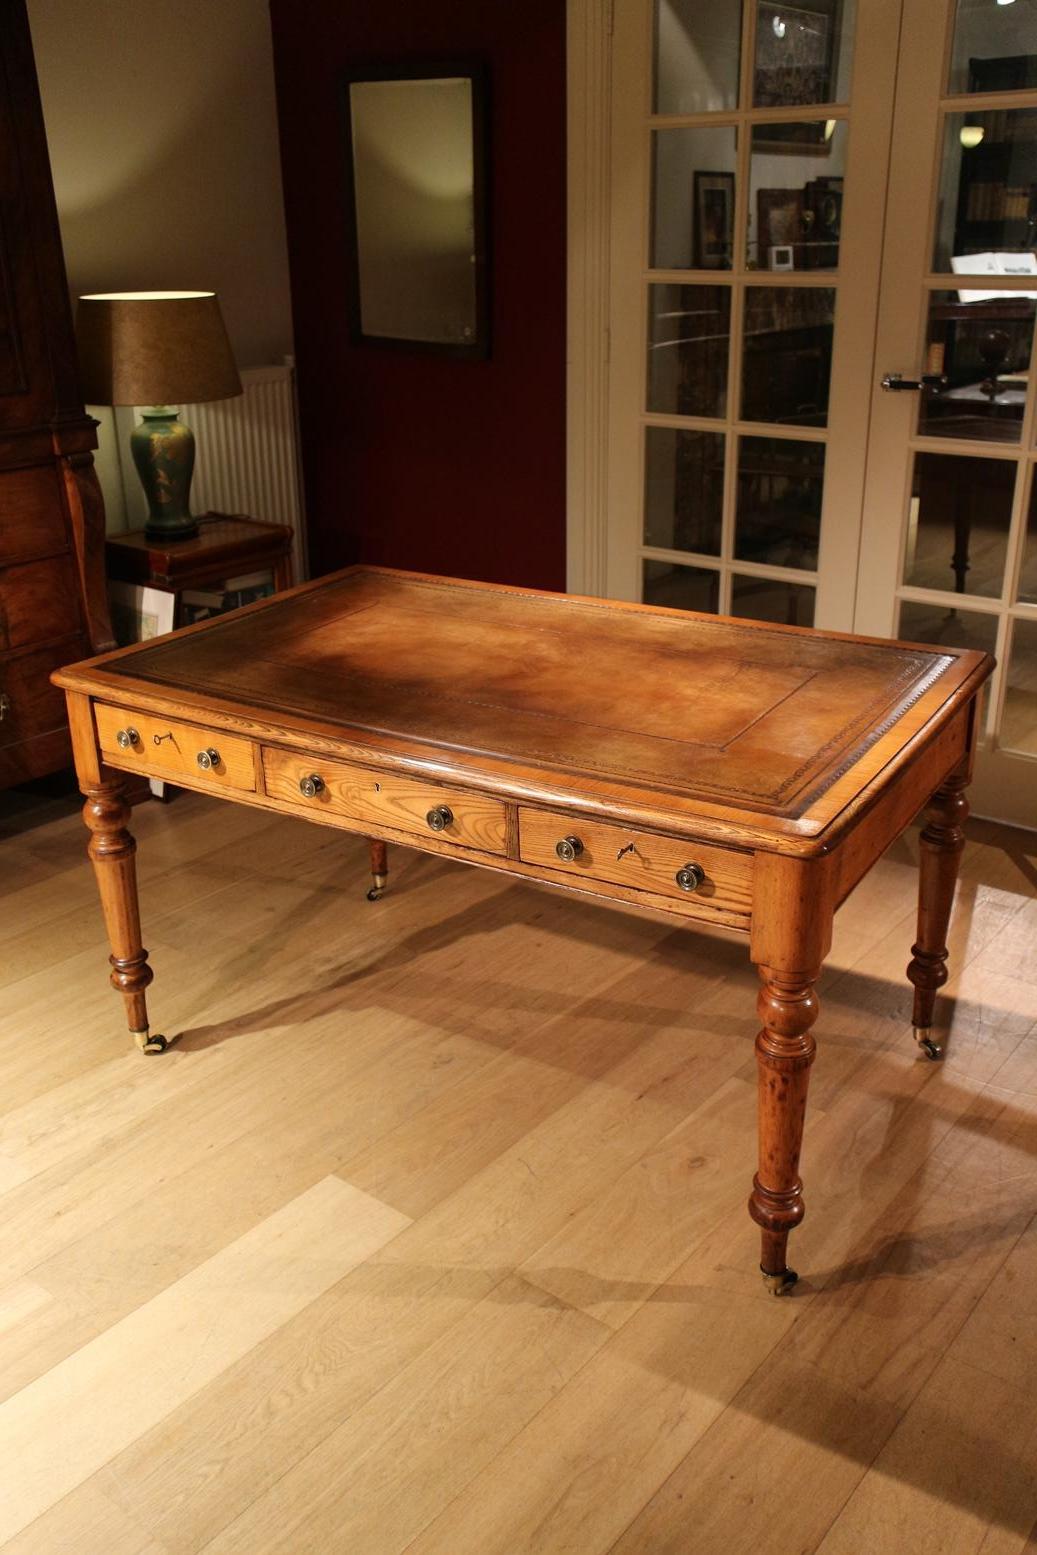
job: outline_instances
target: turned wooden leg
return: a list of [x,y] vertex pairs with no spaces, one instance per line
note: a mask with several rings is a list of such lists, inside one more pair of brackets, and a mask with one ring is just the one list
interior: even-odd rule
[[964,825],[970,811],[964,792],[968,776],[959,770],[945,781],[930,800],[926,825],[920,836],[920,872],[917,935],[906,974],[914,987],[913,1024],[916,1041],[929,1058],[938,1059],[943,1050],[931,1037],[936,991],[947,981],[947,934],[960,860],[965,840]]
[[130,812],[120,780],[113,779],[85,789],[84,819],[91,835],[87,851],[94,867],[111,951],[111,983],[124,996],[130,1033],[139,1048],[148,1053],[163,1051],[169,1045],[164,1037],[150,1035],[145,992],[154,975],[141,942],[135,863],[136,843],[127,828]]
[[779,1295],[789,1290],[799,1276],[786,1265],[786,1249],[789,1232],[802,1221],[804,1213],[802,1186],[798,1171],[810,1072],[817,1048],[810,1031],[820,1009],[814,986],[819,970],[790,974],[763,965],[758,967],[762,982],[757,1007],[764,1025],[755,1042],[758,1066],[759,1165],[749,1203],[750,1214],[762,1231],[761,1268],[770,1291]]
[[371,870],[373,883],[367,894],[367,900],[376,902],[383,894],[386,888],[388,871],[387,858],[387,843],[376,839],[369,839]]

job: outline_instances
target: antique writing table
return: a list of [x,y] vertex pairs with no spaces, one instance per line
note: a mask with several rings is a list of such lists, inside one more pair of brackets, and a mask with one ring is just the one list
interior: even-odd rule
[[922,837],[918,931],[910,965],[916,1039],[935,1058],[931,1026],[936,990],[946,979],[946,934],[963,834],[978,692],[993,664],[983,653],[934,648],[358,567],[213,621],[62,670],[87,825],[111,948],[112,982],[124,996],[132,1035],[145,1051],[160,1051],[166,1039],[150,1035],[144,993],[153,976],[141,941],[132,839],[120,768],[373,837],[376,895],[385,882],[384,842],[405,844],[589,895],[649,906],[684,921],[742,931],[759,971],[759,1161],[748,1209],[762,1231],[762,1272],[776,1294],[797,1278],[785,1263],[788,1233],[804,1216],[798,1166],[818,1004],[814,987],[831,941],[833,911],[928,800],[931,811]]

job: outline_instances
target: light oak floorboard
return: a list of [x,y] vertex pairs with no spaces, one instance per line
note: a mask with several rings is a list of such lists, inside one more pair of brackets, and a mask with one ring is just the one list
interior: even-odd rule
[[917,833],[902,837],[841,910],[826,971],[803,1166],[808,1213],[791,1246],[803,1278],[791,1300],[773,1302],[759,1282],[757,1237],[743,1210],[753,1164],[755,975],[736,936],[687,932],[656,916],[602,909],[393,847],[389,895],[368,905],[365,841],[192,795],[134,811],[155,1027],[182,1038],[162,1059],[130,1051],[112,990],[77,803],[17,797],[0,816],[0,988],[0,1519],[13,1555],[267,1555],[393,1555],[575,1555],[816,1551],[831,1555],[1023,1555],[1037,1546],[1032,1464],[1037,1458],[1037,1194],[1037,996],[1034,838],[981,823],[971,829],[951,935],[951,978],[937,1008],[953,1027],[942,1067],[916,1059],[905,968],[914,934]]
[[313,1187],[0,1406],[0,1458],[9,1474],[0,1501],[0,1539],[13,1536],[184,1400],[200,1389],[403,1228],[405,1217],[332,1176]]
[[507,1276],[456,1328],[422,1354],[204,1548],[211,1555],[251,1555],[258,1547],[280,1555],[322,1554],[330,1548],[375,1551],[388,1555],[404,1549],[411,1539],[582,1366],[606,1340],[607,1329],[532,1288],[516,1276]]
[[5,1555],[170,1555],[167,1550],[139,1527],[97,1487],[90,1484],[63,1498],[2,1547]]

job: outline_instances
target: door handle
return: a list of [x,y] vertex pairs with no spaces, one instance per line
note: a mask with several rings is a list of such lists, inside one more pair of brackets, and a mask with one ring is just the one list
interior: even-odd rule
[[933,373],[923,373],[919,379],[909,379],[898,373],[886,373],[881,380],[881,389],[892,392],[919,391],[926,389],[937,390],[945,387],[948,381],[946,375]]

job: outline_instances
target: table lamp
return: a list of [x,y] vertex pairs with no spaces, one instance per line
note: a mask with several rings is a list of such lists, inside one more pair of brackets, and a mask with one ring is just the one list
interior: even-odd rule
[[79,299],[76,324],[83,398],[87,404],[148,406],[131,435],[131,452],[149,504],[145,534],[154,539],[188,539],[197,533],[198,526],[190,511],[189,496],[195,456],[195,436],[178,418],[177,406],[236,396],[242,388],[215,292],[153,291],[85,295]]

